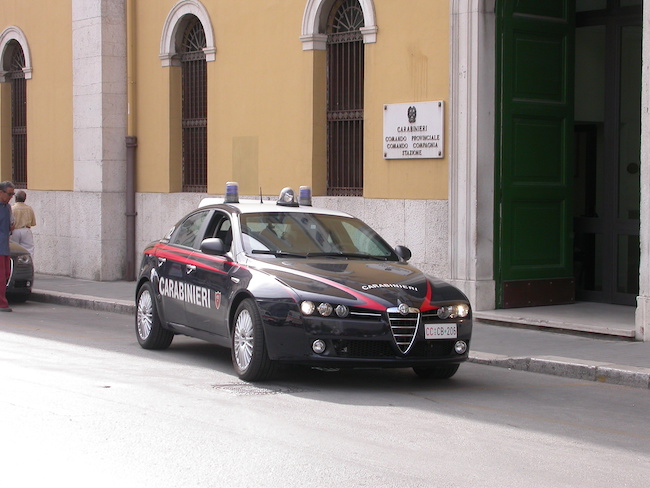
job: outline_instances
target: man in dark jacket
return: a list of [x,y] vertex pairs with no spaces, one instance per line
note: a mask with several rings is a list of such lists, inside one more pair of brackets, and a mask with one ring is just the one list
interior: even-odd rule
[[13,229],[11,206],[10,203],[15,191],[13,183],[9,181],[0,182],[0,312],[11,312],[12,310],[9,306],[6,297],[6,286],[11,274],[11,267],[10,246],[9,242],[11,233]]

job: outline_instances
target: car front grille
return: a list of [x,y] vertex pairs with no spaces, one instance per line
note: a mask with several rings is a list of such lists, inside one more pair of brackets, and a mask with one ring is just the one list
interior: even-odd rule
[[421,317],[419,312],[413,312],[413,308],[411,313],[404,315],[389,308],[388,315],[389,321],[392,334],[395,340],[396,345],[403,354],[407,354],[412,346],[414,342],[420,322]]

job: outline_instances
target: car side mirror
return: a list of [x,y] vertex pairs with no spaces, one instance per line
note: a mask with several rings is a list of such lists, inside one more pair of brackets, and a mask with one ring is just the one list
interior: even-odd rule
[[207,238],[202,241],[200,246],[200,250],[204,253],[210,255],[222,255],[226,254],[225,244],[221,238]]
[[398,256],[401,260],[406,262],[407,261],[412,257],[412,254],[409,248],[405,246],[399,245],[395,247],[395,251]]

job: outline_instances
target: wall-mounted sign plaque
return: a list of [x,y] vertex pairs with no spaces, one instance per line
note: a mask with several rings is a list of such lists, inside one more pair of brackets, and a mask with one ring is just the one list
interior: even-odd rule
[[411,159],[444,158],[444,101],[432,101],[384,105],[384,128],[383,151],[385,159]]

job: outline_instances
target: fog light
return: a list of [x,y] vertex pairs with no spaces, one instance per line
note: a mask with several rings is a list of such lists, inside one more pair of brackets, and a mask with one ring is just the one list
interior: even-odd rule
[[467,344],[463,341],[457,341],[455,344],[454,349],[457,354],[464,354],[467,350]]
[[318,339],[313,342],[312,346],[312,350],[317,354],[321,354],[325,352],[326,346],[326,345],[325,341]]
[[469,313],[469,306],[465,304],[461,304],[457,306],[457,316],[463,318],[467,317]]

